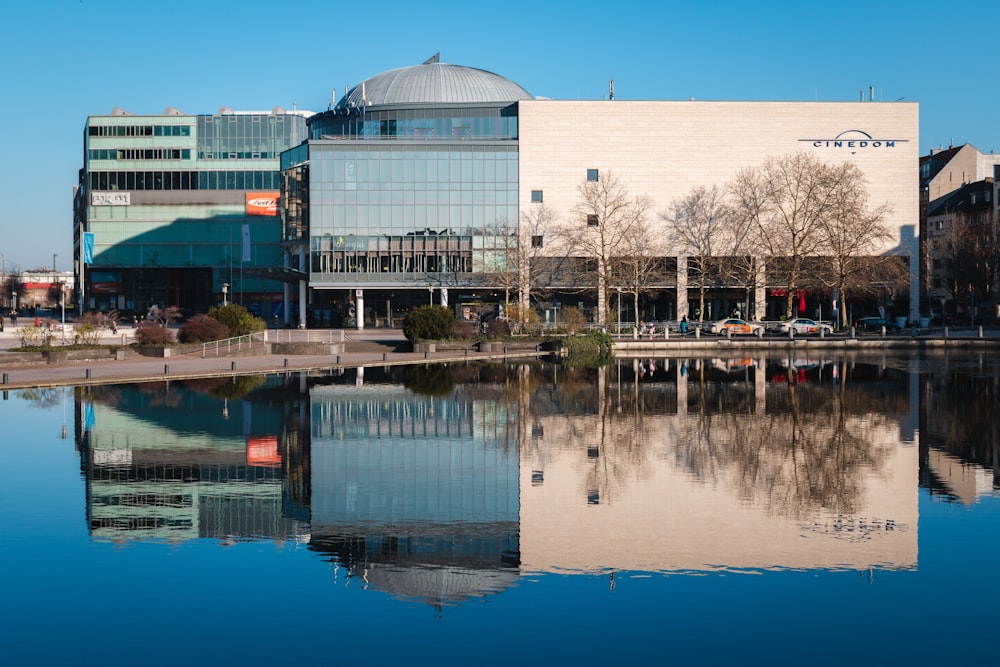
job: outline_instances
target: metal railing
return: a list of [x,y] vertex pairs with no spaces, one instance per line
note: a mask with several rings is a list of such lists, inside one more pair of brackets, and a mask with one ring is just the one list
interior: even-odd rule
[[202,359],[211,356],[219,356],[225,354],[230,354],[234,351],[239,351],[249,349],[255,344],[263,344],[266,340],[266,332],[255,332],[257,333],[248,334],[217,341],[206,342],[202,344]]
[[271,329],[264,332],[264,341],[279,343],[317,343],[332,344],[345,342],[346,336],[344,330],[334,329]]

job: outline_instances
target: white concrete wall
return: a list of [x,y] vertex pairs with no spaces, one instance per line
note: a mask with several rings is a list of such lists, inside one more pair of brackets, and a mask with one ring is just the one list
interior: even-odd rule
[[[914,103],[839,102],[583,101],[532,100],[519,103],[520,159],[520,210],[531,208],[531,190],[543,190],[544,204],[565,221],[578,201],[578,187],[585,181],[587,168],[613,173],[625,181],[632,196],[645,195],[653,199],[656,213],[667,210],[673,202],[699,186],[725,186],[741,168],[758,166],[768,157],[805,151],[828,163],[854,162],[868,178],[872,207],[886,203],[893,209],[886,222],[898,240],[887,248],[918,257],[919,189],[919,140],[918,105]],[[911,303],[915,314],[919,299],[918,262],[912,260]],[[862,132],[883,146],[847,145],[847,139],[863,139]],[[831,142],[840,136],[846,143],[836,148]]]

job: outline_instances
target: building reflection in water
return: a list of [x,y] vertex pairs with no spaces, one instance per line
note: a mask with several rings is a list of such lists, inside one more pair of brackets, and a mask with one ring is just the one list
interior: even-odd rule
[[[729,359],[635,359],[600,369],[573,369],[547,363],[367,369],[365,376],[280,376],[78,389],[75,430],[87,485],[87,516],[93,538],[120,541],[213,538],[224,544],[253,538],[306,545],[335,564],[334,574],[403,597],[444,605],[502,591],[527,572],[680,571],[911,568],[917,564],[918,480],[945,498],[965,501],[991,489],[982,467],[971,488],[960,471],[971,466],[962,452],[920,442],[920,432],[954,429],[948,410],[991,414],[989,406],[974,408],[974,395],[954,398],[944,389],[956,379],[914,359],[839,358],[835,360],[737,358]],[[995,467],[996,446],[976,450]],[[920,409],[933,395],[935,411]]]
[[[236,539],[257,538],[297,541],[308,538],[308,507],[302,496],[308,472],[308,451],[301,450],[300,415],[295,412],[295,402],[282,393],[282,400],[273,405],[265,399],[272,394],[261,377],[83,388],[77,391],[77,438],[87,483],[88,524],[94,538],[120,541],[150,539],[173,541],[200,538]],[[260,401],[235,398],[254,391]]]

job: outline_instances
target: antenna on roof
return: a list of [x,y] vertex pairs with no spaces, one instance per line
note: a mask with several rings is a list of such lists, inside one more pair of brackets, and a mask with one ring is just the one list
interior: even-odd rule
[[422,64],[426,65],[431,64],[436,64],[440,62],[440,52],[438,52],[423,62]]
[[615,98],[614,93],[614,83],[613,79],[609,81],[609,98],[612,102]]

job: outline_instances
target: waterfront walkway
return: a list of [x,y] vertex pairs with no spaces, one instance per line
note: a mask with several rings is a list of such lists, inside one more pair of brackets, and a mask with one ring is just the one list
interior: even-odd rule
[[[20,338],[8,328],[8,332],[0,333],[0,389],[154,382],[224,376],[290,372],[330,372],[345,368],[378,367],[419,363],[500,359],[539,356],[536,351],[488,352],[457,350],[434,352],[414,352],[399,329],[377,329],[362,331],[347,331],[344,351],[339,354],[268,354],[249,356],[223,356],[203,358],[201,351],[167,357],[136,356],[128,359],[109,359],[55,363],[41,362],[26,364],[10,348],[20,345]],[[132,340],[132,328],[121,327],[116,335],[107,334],[101,343],[112,345]]]
[[[344,368],[379,367],[420,363],[458,362],[538,357],[541,353],[531,350],[501,351],[450,350],[413,352],[399,329],[346,330],[344,350],[339,354],[264,354],[253,356],[231,356],[203,357],[201,351],[167,357],[136,356],[128,359],[109,359],[55,363],[24,363],[18,352],[9,351],[20,344],[20,337],[9,328],[0,335],[0,389],[151,382],[212,377],[290,372],[333,372]],[[966,328],[946,332],[942,329],[905,333],[884,338],[871,335],[852,339],[846,336],[812,337],[737,337],[730,340],[714,336],[672,335],[668,338],[640,339],[624,336],[615,340],[615,353],[620,356],[667,356],[685,352],[701,355],[728,356],[736,352],[775,350],[828,351],[879,349],[947,348],[1000,349],[1000,329],[985,330]],[[123,326],[115,335],[108,334],[101,342],[111,345],[132,341],[132,329]]]

